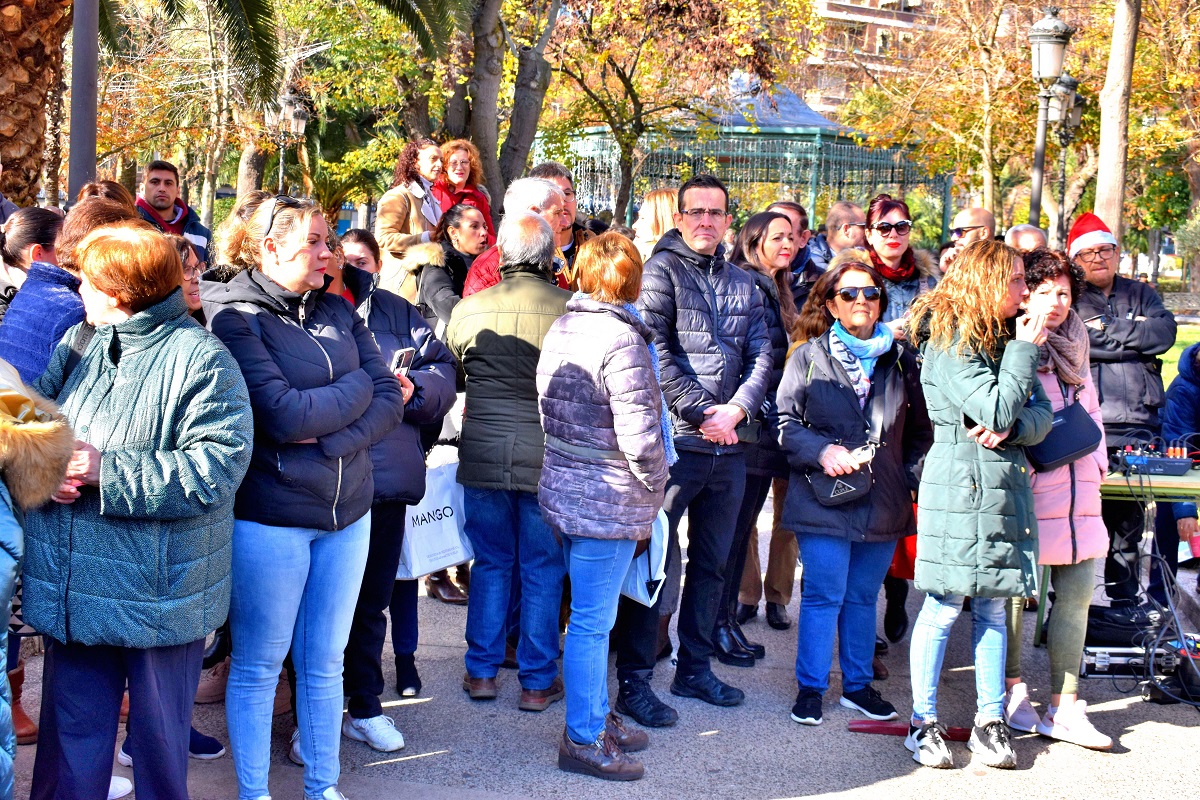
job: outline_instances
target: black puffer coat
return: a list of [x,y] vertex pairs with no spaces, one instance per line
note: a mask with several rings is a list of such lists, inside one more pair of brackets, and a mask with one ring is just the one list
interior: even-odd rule
[[[404,406],[401,390],[365,324],[346,300],[319,290],[298,294],[285,289],[257,270],[245,270],[220,283],[214,270],[202,276],[201,295],[209,329],[226,345],[238,363],[248,387],[254,416],[255,444],[249,471],[236,496],[234,518],[275,526],[341,530],[364,516],[370,510],[374,495],[369,447],[402,422]],[[317,444],[297,443],[315,437]]]
[[780,448],[778,442],[778,422],[777,392],[786,362],[789,339],[784,326],[777,286],[771,278],[746,266],[747,271],[754,279],[764,306],[764,316],[769,336],[773,365],[767,394],[757,418],[763,423],[758,444],[746,445],[747,473],[753,475],[783,478],[788,476],[788,465],[785,453]]
[[390,365],[396,352],[409,346],[416,350],[408,376],[414,385],[414,393],[405,406],[403,421],[371,447],[375,501],[396,501],[411,505],[419,501],[425,494],[425,457],[419,426],[439,424],[456,399],[455,361],[448,348],[434,336],[433,331],[413,305],[393,293],[378,288],[378,277],[348,265],[344,268],[343,280],[355,299],[357,310],[370,331],[386,363]]
[[771,345],[758,292],[753,277],[725,261],[720,245],[713,256],[702,255],[689,248],[675,228],[661,238],[644,266],[642,292],[636,304],[653,333],[660,360],[662,388],[670,410],[677,449],[716,453],[741,452],[742,445],[723,446],[704,440],[698,429],[705,420],[704,411],[714,405],[731,403],[739,406],[750,420],[758,413],[768,390],[772,368]]
[[[838,537],[855,541],[875,542],[895,540],[916,532],[911,493],[919,487],[919,467],[934,438],[922,391],[919,370],[914,353],[897,343],[876,362],[866,407],[862,409],[844,368],[830,352],[829,332],[799,346],[789,359],[778,392],[781,442],[792,468],[781,526],[785,529]],[[869,417],[878,403],[883,403],[880,439],[872,465],[874,484],[866,497],[828,508],[817,501],[806,473],[821,469],[819,458],[824,447],[835,443],[852,450],[867,442]]]

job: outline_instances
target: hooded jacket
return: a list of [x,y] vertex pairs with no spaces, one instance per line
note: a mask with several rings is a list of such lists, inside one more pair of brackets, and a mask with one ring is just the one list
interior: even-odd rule
[[536,373],[543,341],[554,322],[564,313],[570,294],[554,285],[540,265],[506,264],[501,268],[502,280],[496,285],[463,299],[455,308],[446,333],[448,345],[465,376],[466,398],[459,450],[458,482],[469,487],[537,492],[546,445],[539,414]]
[[714,405],[731,403],[741,408],[749,421],[755,418],[766,396],[774,367],[763,307],[753,277],[724,260],[722,246],[710,257],[690,249],[676,228],[661,238],[644,266],[642,289],[637,305],[652,332],[659,353],[662,387],[671,415],[676,448],[718,454],[742,451],[742,445],[723,446],[704,440],[698,429],[705,420],[704,411]]
[[[0,363],[0,384],[5,392],[0,404],[0,517],[0,610],[11,615],[12,603],[25,550],[24,519],[23,512],[46,502],[61,483],[74,447],[74,433],[55,405],[21,384],[19,377],[9,365]],[[11,711],[11,692],[5,676],[0,679],[0,798],[12,798],[14,789],[13,760],[17,751]],[[0,658],[7,658],[8,636],[0,639]]]
[[379,286],[379,277],[347,265],[343,272],[343,280],[355,299],[357,310],[377,344],[385,362],[390,365],[396,351],[411,346],[416,352],[407,377],[414,383],[414,392],[405,406],[403,422],[370,447],[375,502],[396,501],[411,505],[419,501],[425,494],[425,454],[421,442],[419,426],[438,424],[455,401],[455,362],[448,349],[435,336],[413,305]]
[[101,451],[98,487],[82,486],[80,497],[70,504],[48,503],[28,514],[23,596],[25,622],[60,642],[145,649],[180,645],[202,639],[226,618],[229,605],[234,493],[247,470],[253,423],[246,385],[230,352],[188,316],[181,290],[175,289],[167,298],[119,323],[99,326],[77,365],[67,374],[66,363],[76,329],[69,330],[34,389],[59,403],[76,436]]
[[[255,433],[251,467],[237,494],[235,518],[274,526],[342,530],[369,512],[374,496],[369,448],[402,422],[404,406],[401,390],[365,324],[345,299],[327,294],[324,288],[299,294],[281,287],[258,269],[238,271],[225,282],[217,281],[214,269],[201,276],[201,297],[209,328],[229,348],[245,377],[254,411]],[[315,437],[316,444],[301,441]]]
[[1104,330],[1089,327],[1092,381],[1096,389],[1104,421],[1108,447],[1120,447],[1126,443],[1126,436],[1143,441],[1160,428],[1159,411],[1165,402],[1161,359],[1156,358],[1170,349],[1175,342],[1177,325],[1173,314],[1165,308],[1153,286],[1116,275],[1110,294],[1106,297],[1102,290],[1087,284],[1075,304],[1075,310],[1084,321],[1103,318]]
[[[920,372],[913,351],[898,343],[877,359],[865,408],[860,408],[858,398],[842,364],[831,353],[829,331],[817,338],[799,345],[788,361],[778,392],[780,441],[791,467],[781,527],[859,542],[892,541],[915,532],[911,494],[919,486],[921,462],[932,443],[932,431],[920,382]],[[836,506],[823,506],[818,500],[806,475],[821,469],[820,456],[827,445],[838,444],[850,450],[868,443],[870,417],[876,414],[881,418],[880,443],[871,464],[874,483],[866,497]]]
[[627,309],[585,297],[569,300],[566,313],[555,322],[545,338],[537,372],[540,413],[546,436],[546,453],[539,486],[539,502],[550,526],[563,535],[602,539],[646,539],[663,503],[668,471],[662,433],[662,400],[650,355],[652,332]]

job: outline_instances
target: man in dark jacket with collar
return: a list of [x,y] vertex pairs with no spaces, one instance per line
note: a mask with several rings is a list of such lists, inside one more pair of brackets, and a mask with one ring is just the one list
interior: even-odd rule
[[464,689],[474,701],[496,698],[496,676],[505,656],[506,621],[514,571],[520,574],[520,638],[517,648],[518,675],[522,689],[518,708],[539,712],[565,695],[556,663],[559,653],[558,618],[565,568],[562,549],[542,515],[537,494],[546,443],[539,416],[536,376],[542,341],[554,322],[565,313],[569,293],[553,284],[554,232],[542,217],[527,213],[506,217],[498,230],[497,245],[500,255],[500,282],[463,299],[455,306],[446,333],[446,342],[465,376],[466,396],[457,479],[464,487],[465,530],[475,552],[467,614]]
[[[711,671],[712,635],[745,481],[745,456],[738,442],[743,423],[754,418],[765,398],[773,365],[762,303],[750,275],[724,261],[721,239],[730,223],[727,189],[715,176],[699,175],[682,184],[675,221],[677,227],[663,236],[645,265],[639,309],[653,333],[660,360],[662,389],[669,409],[679,461],[671,468],[664,504],[674,542],[683,513],[688,513],[689,556],[678,624],[680,645],[672,693],[721,706],[735,706],[744,700],[743,692],[720,681]],[[655,696],[648,683],[655,660],[659,611],[623,600],[618,621],[618,676],[621,689],[616,708],[646,726],[673,725],[678,715]]]
[[[1173,314],[1165,308],[1154,287],[1118,275],[1120,248],[1113,234],[1096,215],[1088,213],[1077,219],[1068,236],[1068,254],[1085,272],[1087,284],[1074,307],[1089,329],[1091,372],[1101,408],[1109,453],[1121,450],[1128,443],[1146,442],[1160,432],[1159,410],[1165,402],[1160,356],[1172,347],[1176,337],[1176,322]],[[1110,536],[1110,550],[1105,566],[1106,591],[1115,606],[1135,604],[1140,582],[1139,544],[1145,524],[1141,504],[1107,499],[1102,504],[1102,515]],[[1160,504],[1156,528],[1174,527],[1175,523],[1170,504]]]
[[179,198],[179,178],[177,168],[169,162],[156,159],[146,166],[140,191],[135,203],[139,214],[156,228],[164,233],[183,236],[198,248],[206,264],[212,263],[208,253],[212,233],[201,222],[196,212]]

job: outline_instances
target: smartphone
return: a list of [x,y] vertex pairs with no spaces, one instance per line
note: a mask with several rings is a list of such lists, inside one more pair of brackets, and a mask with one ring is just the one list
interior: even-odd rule
[[394,355],[391,362],[390,368],[393,374],[398,374],[407,377],[409,371],[411,367],[416,352],[415,348],[409,347],[398,350]]

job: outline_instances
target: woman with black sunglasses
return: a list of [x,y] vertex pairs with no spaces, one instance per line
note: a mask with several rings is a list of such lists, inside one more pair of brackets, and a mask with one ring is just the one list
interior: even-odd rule
[[906,202],[881,193],[870,202],[866,218],[866,240],[871,264],[883,279],[881,286],[886,290],[889,301],[882,318],[897,338],[904,339],[906,335],[903,321],[913,300],[919,295],[933,288],[940,277],[935,260],[927,253],[913,248],[910,241],[912,228],[911,214]]
[[[795,723],[821,725],[823,696],[828,687],[835,632],[838,638],[842,683],[840,704],[877,720],[895,719],[897,710],[872,687],[876,598],[899,538],[916,532],[911,497],[918,484],[917,466],[933,440],[914,353],[896,342],[890,328],[879,321],[890,306],[885,282],[863,249],[841,252],[813,287],[794,330],[794,339],[801,343],[787,363],[777,395],[780,443],[786,452],[791,472],[782,520],[783,527],[795,531],[804,568],[796,669],[799,692],[791,716]],[[863,483],[863,470],[871,470],[873,480]]]

